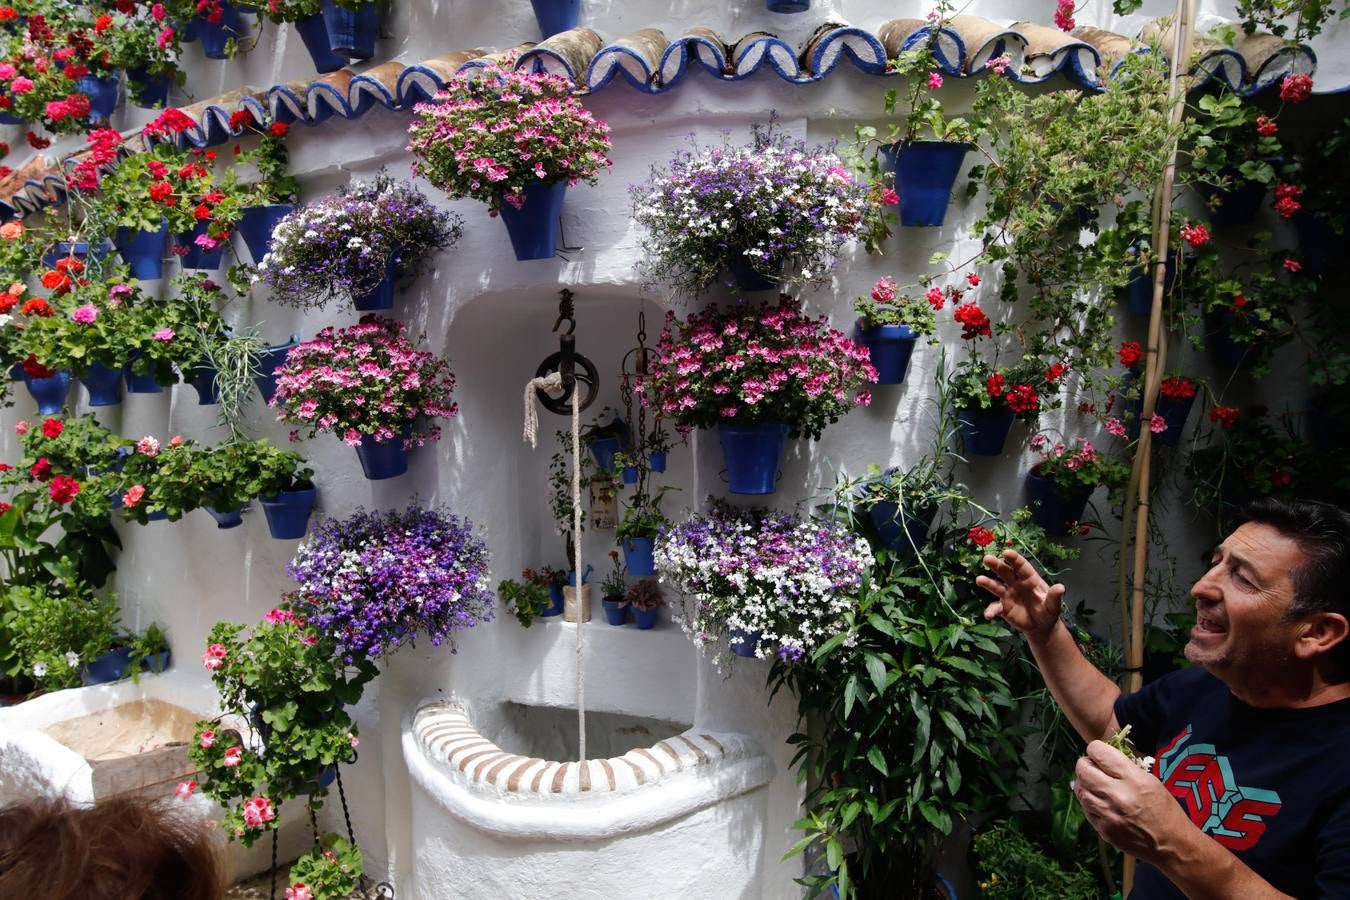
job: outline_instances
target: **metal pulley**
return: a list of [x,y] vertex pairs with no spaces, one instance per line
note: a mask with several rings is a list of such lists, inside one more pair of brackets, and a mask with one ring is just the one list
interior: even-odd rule
[[556,334],[565,322],[568,327],[559,337],[560,350],[544,359],[536,371],[536,377],[545,377],[557,372],[562,374],[562,396],[554,397],[540,388],[536,388],[536,395],[543,406],[556,414],[570,416],[572,391],[580,384],[585,386],[585,392],[581,399],[580,409],[584,410],[592,404],[597,396],[599,377],[597,368],[591,360],[575,352],[575,325],[571,291],[565,288],[560,291],[559,315],[552,330]]

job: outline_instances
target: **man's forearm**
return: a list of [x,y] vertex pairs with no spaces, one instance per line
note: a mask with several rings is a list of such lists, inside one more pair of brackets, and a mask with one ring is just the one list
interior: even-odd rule
[[1290,897],[1269,884],[1231,852],[1187,821],[1185,830],[1162,840],[1156,852],[1148,854],[1146,861],[1151,863],[1191,900],[1230,900],[1235,897],[1244,900],[1276,900]]
[[1104,738],[1115,730],[1114,703],[1121,693],[1119,687],[1104,675],[1084,656],[1066,625],[1060,620],[1046,637],[1027,640],[1045,682],[1055,700],[1083,739],[1088,742]]

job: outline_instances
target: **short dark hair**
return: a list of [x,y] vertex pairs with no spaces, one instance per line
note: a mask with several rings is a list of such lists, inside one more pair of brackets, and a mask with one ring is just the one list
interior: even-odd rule
[[83,900],[217,900],[224,895],[225,881],[218,836],[211,822],[192,817],[169,804],[123,795],[100,800],[92,806],[77,806],[60,799],[45,798],[0,809],[0,897],[39,900],[79,897]]
[[1350,512],[1325,502],[1297,499],[1260,498],[1251,502],[1244,508],[1240,522],[1262,524],[1273,528],[1294,541],[1302,552],[1305,560],[1291,573],[1294,595],[1289,612],[1295,617],[1315,612],[1335,612],[1350,618]]

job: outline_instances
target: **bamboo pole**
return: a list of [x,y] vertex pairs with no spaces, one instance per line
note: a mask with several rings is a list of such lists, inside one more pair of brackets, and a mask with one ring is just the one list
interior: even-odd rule
[[[1151,438],[1152,433],[1147,424],[1155,412],[1166,348],[1162,340],[1166,261],[1169,253],[1172,194],[1175,183],[1177,146],[1174,142],[1153,202],[1153,287],[1145,363],[1143,400],[1140,415],[1139,436],[1131,479],[1136,492],[1133,510],[1126,510],[1126,538],[1131,517],[1134,526],[1133,569],[1130,602],[1130,631],[1127,645],[1127,690],[1133,692],[1142,687],[1145,599],[1145,583],[1147,571]],[[1168,98],[1171,104],[1168,123],[1175,132],[1184,119],[1186,91],[1182,77],[1191,55],[1194,0],[1177,0],[1173,29],[1173,46],[1170,61]],[[1135,859],[1126,856],[1123,893],[1128,896],[1132,887]],[[1122,544],[1122,570],[1126,547]]]

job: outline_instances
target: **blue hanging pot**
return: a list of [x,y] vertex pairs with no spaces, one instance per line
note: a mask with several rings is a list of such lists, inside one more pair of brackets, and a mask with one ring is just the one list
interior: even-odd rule
[[622,601],[617,599],[603,599],[602,603],[609,626],[622,626],[626,624],[627,620],[627,608],[622,605]]
[[653,557],[654,545],[654,538],[641,537],[637,538],[625,539],[622,544],[628,574],[635,577],[648,577],[656,575]]
[[188,247],[187,252],[181,258],[182,269],[216,271],[221,265],[225,242],[220,240],[214,250],[207,250],[197,244],[196,238],[208,235],[209,221],[202,221],[189,233],[182,233],[175,235],[175,244]]
[[224,511],[218,510],[211,506],[204,506],[205,511],[217,522],[217,528],[224,530],[239,527],[242,523],[242,507]]
[[172,78],[168,73],[152,74],[141,68],[130,68],[126,70],[128,82],[128,95],[132,103],[140,108],[151,109],[163,108],[168,105],[168,97],[172,82]]
[[640,478],[640,471],[638,467],[634,466],[624,466],[622,472],[623,482],[630,485],[639,483]]
[[261,262],[271,249],[272,243],[272,234],[277,224],[295,208],[292,204],[273,204],[245,208],[236,229],[248,249],[255,265]]
[[659,473],[664,473],[667,468],[667,455],[666,451],[652,451],[649,455],[649,465],[652,472]]
[[128,392],[133,393],[153,394],[162,392],[163,387],[157,380],[154,372],[147,374],[141,374],[134,371],[134,363],[143,355],[138,351],[134,351],[129,355],[127,367],[123,370]]
[[[43,265],[48,269],[55,269],[59,261],[72,258],[84,263],[90,258],[90,245],[86,242],[58,242],[47,249],[42,258]],[[93,248],[92,254],[94,259],[101,264],[110,250],[106,244],[99,244]]]
[[38,412],[45,416],[60,415],[64,409],[71,382],[71,374],[67,371],[57,371],[52,376],[43,378],[26,377],[25,381],[29,392],[38,405]]
[[90,407],[101,407],[117,405],[121,403],[122,369],[111,369],[94,360],[87,367],[79,379],[88,391]]
[[116,71],[103,77],[86,74],[77,81],[77,89],[88,97],[90,102],[89,123],[94,124],[106,124],[111,116],[117,104],[120,74]]
[[967,143],[946,141],[917,141],[881,147],[882,160],[895,171],[895,188],[899,195],[900,221],[903,226],[942,226],[956,179],[966,154],[973,146]]
[[1232,190],[1221,189],[1208,184],[1197,184],[1196,188],[1205,199],[1210,221],[1214,228],[1234,228],[1253,224],[1268,189],[1264,184],[1246,179],[1234,172],[1229,172],[1235,183]]
[[[0,110],[0,124],[6,124],[21,125],[26,124],[26,120],[16,114],[8,109]],[[12,102],[12,96],[8,91],[0,92],[3,96],[10,97]]]
[[772,13],[785,14],[798,13],[810,10],[810,0],[765,0],[766,10]]
[[732,629],[730,633],[730,646],[735,655],[746,658],[756,658],[757,650],[762,638],[762,632],[758,631],[747,632],[741,629]]
[[926,544],[928,531],[937,511],[937,507],[907,508],[903,513],[896,503],[888,501],[880,501],[872,504],[868,509],[868,517],[879,538],[880,545],[895,553],[913,555],[915,548],[921,548]]
[[541,613],[541,617],[553,617],[561,615],[564,610],[564,603],[563,584],[555,582],[548,586],[550,598],[550,606]]
[[1254,343],[1237,341],[1230,335],[1238,314],[1228,309],[1222,309],[1216,312],[1206,313],[1204,320],[1206,331],[1206,344],[1212,357],[1219,366],[1229,371],[1245,371],[1254,367],[1260,358],[1260,353]]
[[918,336],[908,325],[884,325],[872,328],[862,328],[862,320],[858,320],[855,330],[856,342],[868,348],[872,364],[878,372],[878,385],[898,385],[903,383]]
[[407,472],[408,460],[402,437],[396,436],[391,440],[380,442],[372,435],[363,435],[360,444],[355,448],[365,476],[369,480],[380,480],[399,476]]
[[201,15],[196,18],[197,30],[205,56],[210,59],[221,60],[229,58],[227,46],[229,40],[233,39],[237,42],[245,30],[242,18],[239,12],[229,0],[220,0],[221,18],[214,25]]
[[346,66],[348,59],[332,51],[329,39],[328,27],[322,14],[315,14],[292,23],[292,27],[300,36],[308,51],[317,72],[323,74],[340,70]]
[[1080,521],[1094,488],[1083,486],[1066,487],[1037,474],[1037,468],[1033,468],[1027,475],[1026,492],[1034,523],[1041,527],[1049,535],[1062,536],[1067,535],[1075,524]]
[[645,609],[633,608],[633,616],[635,624],[639,630],[651,630],[656,624],[658,616],[659,608]]
[[730,492],[738,494],[769,494],[775,491],[778,472],[785,450],[789,427],[785,424],[761,423],[746,425],[735,425],[724,423],[719,426],[719,437],[723,452]]
[[503,199],[500,206],[500,217],[508,232],[517,260],[521,261],[553,258],[556,252],[559,220],[566,190],[566,180],[546,185],[536,180],[526,188],[524,202],[519,210]]
[[277,371],[285,362],[289,351],[299,344],[298,335],[292,334],[288,343],[270,347],[262,352],[259,356],[257,369],[258,373],[254,380],[266,404],[270,405],[275,394],[277,386]]
[[370,59],[374,54],[375,44],[379,34],[381,23],[380,4],[375,2],[367,3],[355,10],[343,8],[332,0],[323,0],[322,16],[327,28],[330,47],[333,53],[357,60]]
[[85,686],[115,682],[123,678],[130,667],[130,648],[121,647],[106,652],[83,666],[81,670],[81,682]]
[[306,534],[309,519],[315,505],[317,494],[316,488],[312,486],[302,489],[281,491],[273,496],[259,498],[268,526],[272,538],[285,540],[302,538]]
[[394,290],[398,272],[397,259],[396,253],[387,262],[384,276],[378,284],[369,291],[359,294],[353,294],[352,298],[353,308],[358,311],[376,311],[393,309]]
[[[727,259],[727,269],[732,275],[736,285],[742,292],[756,292],[772,290],[778,287],[781,278],[770,277],[763,274],[750,264],[749,260],[743,255],[737,254]],[[765,267],[781,273],[782,265],[781,261],[770,260]]]
[[537,22],[543,38],[547,39],[559,33],[575,28],[579,20],[580,0],[531,0]]
[[[1126,286],[1127,298],[1127,309],[1130,314],[1142,316],[1151,316],[1153,282],[1146,269],[1142,267],[1132,269]],[[1175,255],[1169,254],[1164,269],[1164,295],[1170,294],[1176,281],[1177,269]]]
[[133,277],[142,281],[160,279],[163,275],[163,265],[165,246],[167,235],[167,223],[162,222],[159,230],[147,232],[120,227],[116,231],[113,237],[113,242],[123,259],[127,264]]
[[1317,213],[1302,210],[1295,214],[1292,220],[1298,239],[1304,270],[1311,275],[1324,275],[1332,268],[1333,253],[1339,249],[1336,233],[1327,218]]
[[604,472],[612,472],[615,467],[614,459],[616,454],[620,449],[621,439],[617,437],[598,437],[589,440],[587,444],[600,470]]
[[1015,418],[1013,411],[1001,403],[993,408],[961,409],[957,411],[957,424],[966,454],[981,456],[999,456],[1003,451],[1004,445]]
[[211,405],[219,403],[219,385],[218,381],[219,371],[204,359],[191,368],[188,381],[197,393],[199,405]]

